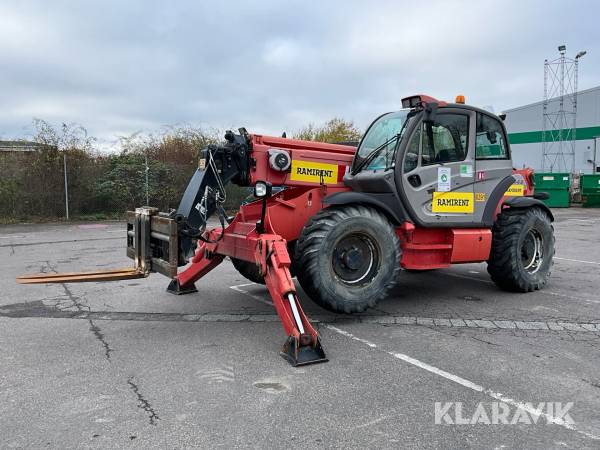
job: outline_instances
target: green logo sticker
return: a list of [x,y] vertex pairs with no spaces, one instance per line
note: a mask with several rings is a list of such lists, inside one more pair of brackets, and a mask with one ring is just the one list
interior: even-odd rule
[[473,175],[473,166],[469,164],[461,164],[460,167],[460,176],[463,177],[472,177]]

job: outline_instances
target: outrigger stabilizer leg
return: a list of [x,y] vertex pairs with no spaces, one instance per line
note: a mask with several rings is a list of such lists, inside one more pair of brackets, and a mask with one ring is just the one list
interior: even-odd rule
[[[304,313],[298,301],[296,289],[289,270],[291,263],[285,239],[275,234],[257,234],[255,230],[243,235],[225,230],[222,240],[212,243],[201,242],[197,249],[191,265],[177,275],[173,281],[181,290],[191,285],[223,261],[225,256],[240,258],[256,263],[260,267],[277,313],[284,328],[287,338],[280,353],[291,365],[296,366],[318,363],[328,361],[320,342],[318,334]],[[220,228],[206,233],[209,241],[223,232]],[[235,228],[235,223],[228,228]]]

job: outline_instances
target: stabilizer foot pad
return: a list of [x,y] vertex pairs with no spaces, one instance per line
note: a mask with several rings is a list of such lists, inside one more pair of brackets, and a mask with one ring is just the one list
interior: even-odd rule
[[189,285],[184,287],[180,286],[177,279],[173,279],[169,284],[166,291],[174,295],[182,295],[194,293],[198,292],[194,284]]
[[318,338],[315,345],[300,346],[294,336],[289,336],[284,345],[280,354],[284,358],[294,367],[311,364],[326,362],[328,361]]

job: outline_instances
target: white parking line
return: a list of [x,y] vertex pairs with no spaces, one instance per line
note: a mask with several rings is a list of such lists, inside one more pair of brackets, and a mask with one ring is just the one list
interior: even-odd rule
[[[575,425],[568,423],[561,419],[540,411],[530,403],[521,402],[507,396],[507,395],[482,386],[459,376],[443,370],[402,353],[383,350],[376,344],[330,324],[323,324],[328,329],[365,345],[372,349],[381,351],[395,358],[403,361],[472,390],[481,393],[512,406],[523,410],[535,417],[544,417],[547,423],[555,424],[576,432],[591,439],[600,440],[600,436],[598,436],[578,428]],[[268,301],[257,295],[253,294],[241,288],[258,284],[254,283],[246,283],[240,285],[230,286],[230,288],[265,304],[272,305],[272,302]],[[478,279],[472,277],[458,276],[464,278]],[[487,282],[487,280],[477,280],[480,281]]]
[[266,304],[270,306],[274,306],[272,302],[261,297],[257,295],[251,293],[246,290],[242,289],[241,288],[254,285],[258,286],[258,284],[256,283],[247,283],[238,285],[232,286],[230,286],[230,288],[237,292],[244,294],[262,303]]
[[595,435],[586,431],[582,430],[560,418],[555,417],[549,414],[541,412],[530,403],[521,402],[509,397],[504,394],[482,386],[466,379],[443,370],[414,358],[402,353],[388,351],[380,349],[378,345],[332,325],[325,325],[326,328],[353,340],[364,344],[373,349],[376,349],[414,366],[446,379],[476,392],[480,392],[488,396],[525,411],[531,415],[537,417],[544,417],[547,423],[555,424],[576,432],[594,440],[600,440],[600,436]]
[[600,265],[600,262],[587,261],[583,260],[574,259],[557,257],[555,255],[554,259],[559,260],[565,261],[576,262],[580,263],[596,265]]

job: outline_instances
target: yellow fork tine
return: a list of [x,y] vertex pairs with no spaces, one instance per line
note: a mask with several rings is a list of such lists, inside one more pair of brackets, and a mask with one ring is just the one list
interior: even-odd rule
[[80,282],[114,281],[118,280],[142,278],[148,275],[134,268],[127,268],[125,269],[113,269],[83,272],[59,273],[47,273],[23,275],[16,278],[17,283],[24,284],[59,283]]

